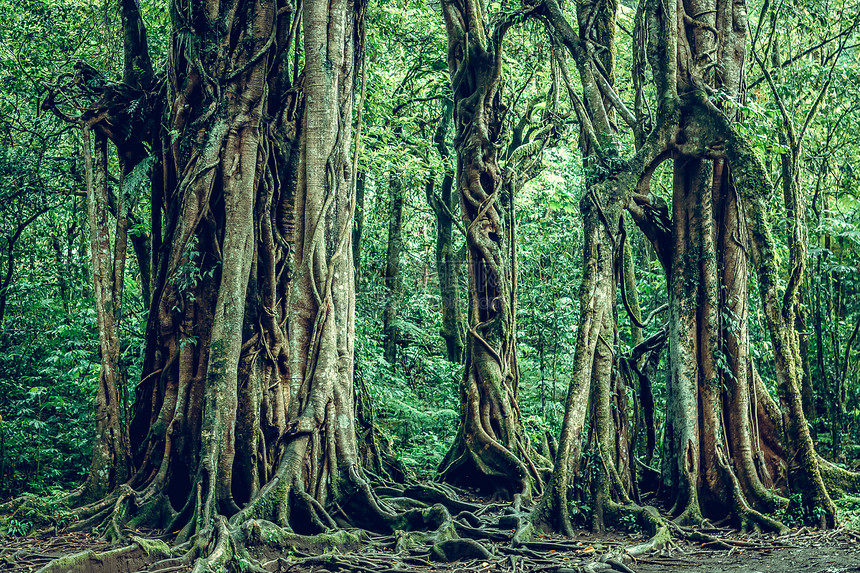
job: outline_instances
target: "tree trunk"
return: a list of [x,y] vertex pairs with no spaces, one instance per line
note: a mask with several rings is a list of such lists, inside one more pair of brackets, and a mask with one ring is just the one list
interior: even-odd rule
[[403,188],[402,173],[392,169],[389,175],[388,233],[386,263],[384,278],[385,294],[386,298],[383,316],[383,348],[385,360],[391,364],[395,362],[397,354],[398,330],[395,324],[397,320],[397,309],[402,289],[402,281],[400,263],[402,246],[403,206]]
[[[253,4],[212,21],[219,8],[217,1],[195,7],[175,6],[178,21],[209,42],[186,44],[182,33],[172,37],[170,129],[165,136],[163,197],[152,196],[165,204],[164,246],[159,253],[143,378],[138,391],[131,434],[137,471],[130,484],[128,515],[134,523],[180,530],[179,540],[219,538],[219,528],[261,518],[306,534],[326,530],[338,524],[329,509],[338,505],[353,525],[384,528],[391,515],[377,504],[361,470],[355,432],[353,379],[354,295],[352,216],[355,205],[351,127],[356,74],[355,38],[363,32],[364,5],[343,0],[329,4],[301,3],[301,12],[279,9],[275,1]],[[306,66],[299,75],[287,55],[300,31],[301,18]]]
[[517,494],[530,495],[533,485],[540,489],[542,479],[531,458],[533,452],[524,432],[517,402],[517,380],[512,265],[510,257],[507,213],[512,198],[505,193],[497,157],[497,141],[501,133],[500,83],[502,71],[502,39],[510,21],[505,20],[494,29],[489,26],[485,3],[480,0],[469,0],[463,3],[444,0],[443,9],[448,32],[448,64],[453,89],[457,160],[456,185],[459,192],[466,237],[469,278],[469,327],[466,343],[466,362],[461,387],[461,413],[458,434],[439,468],[441,478],[452,483],[477,484],[495,495],[506,497]]
[[[602,528],[605,516],[634,513],[653,526],[655,521],[629,501],[616,452],[606,450],[608,443],[623,444],[624,417],[608,422],[611,361],[604,349],[614,350],[615,258],[621,207],[626,207],[653,244],[667,272],[669,296],[669,372],[663,457],[663,491],[674,504],[673,513],[681,521],[701,522],[703,515],[732,518],[742,526],[785,528],[762,513],[787,502],[765,489],[782,477],[774,474],[787,460],[794,460],[788,474],[794,489],[803,492],[805,508],[820,508],[828,521],[833,509],[821,482],[800,401],[798,347],[793,329],[793,291],[804,271],[797,255],[786,295],[788,323],[778,305],[772,239],[760,205],[769,190],[767,177],[750,147],[712,103],[699,97],[711,85],[729,93],[738,93],[741,83],[746,15],[744,4],[706,0],[685,2],[679,6],[642,2],[636,17],[634,52],[637,117],[632,115],[613,89],[611,64],[601,60],[591,38],[577,35],[554,0],[545,0],[540,8],[546,21],[574,57],[583,91],[581,99],[561,67],[582,130],[581,147],[597,174],[581,204],[585,229],[584,274],[581,295],[582,315],[575,357],[575,373],[568,392],[566,413],[554,473],[534,518],[538,525],[572,533],[569,511],[570,487],[584,454],[580,437],[588,414],[594,422],[587,446],[604,461],[591,479],[592,527]],[[788,414],[782,420],[762,384],[750,379],[746,300],[748,251],[759,274],[759,283],[775,353],[782,406]],[[652,171],[671,154],[675,159],[673,212],[670,220],[647,187]],[[637,136],[637,151],[619,162],[612,137],[614,116],[623,119]],[[579,32],[592,26],[597,33],[615,25],[602,4],[579,6]],[[658,96],[653,124],[644,111],[641,77],[646,63],[651,66]],[[787,432],[784,447],[780,442],[780,428]],[[719,74],[708,62],[719,61]]]
[[358,292],[361,284],[361,241],[364,224],[366,173],[365,171],[359,171],[356,175],[356,204],[354,216],[352,243],[354,269],[355,271],[355,292]]
[[[48,210],[48,207],[39,207],[31,215],[22,217],[17,224],[15,230],[11,235],[4,237],[6,252],[5,268],[0,274],[0,309],[0,324],[2,324],[5,315],[9,292],[14,274],[15,268],[15,248],[23,233],[27,227]],[[63,285],[67,277],[59,276],[60,288],[60,292],[64,302],[67,300],[65,296],[66,292]],[[59,249],[59,243],[56,243],[56,248]],[[58,265],[62,270],[62,265]]]
[[[746,141],[733,131],[728,130],[727,149],[738,185],[739,194],[746,207],[746,224],[750,238],[751,258],[757,270],[760,295],[767,325],[773,347],[776,373],[786,441],[786,454],[789,465],[789,481],[793,490],[801,494],[803,509],[809,519],[814,519],[824,526],[832,526],[836,519],[836,510],[822,479],[810,432],[803,413],[800,383],[802,375],[793,309],[789,308],[786,317],[780,304],[776,265],[775,244],[766,219],[764,202],[769,182],[763,165]],[[793,294],[788,300],[794,301]]]
[[83,143],[86,171],[88,218],[92,261],[93,286],[100,345],[100,363],[98,391],[95,410],[96,431],[90,470],[81,492],[81,501],[88,502],[101,498],[128,480],[131,468],[126,422],[121,418],[120,390],[123,374],[119,363],[120,347],[117,324],[121,303],[125,254],[125,218],[121,214],[117,217],[116,250],[111,252],[109,224],[109,191],[107,177],[107,139],[97,134],[92,145],[90,126],[85,126]]
[[[669,279],[670,303],[670,377],[667,389],[667,416],[664,449],[664,483],[680,522],[700,523],[704,515],[715,518],[730,516],[742,527],[783,528],[761,512],[772,512],[780,501],[763,486],[774,477],[761,474],[759,442],[755,433],[756,421],[751,419],[754,393],[749,382],[749,347],[747,323],[747,232],[742,226],[744,206],[734,189],[730,163],[696,156],[676,159],[673,207],[673,263]],[[684,14],[701,14],[704,28],[687,25],[681,46],[686,53],[681,59],[680,86],[703,82],[733,94],[740,90],[744,56],[745,6],[719,1],[702,0],[684,5]],[[682,118],[681,129],[695,135],[708,120],[690,106]],[[701,70],[699,62],[708,53],[716,53],[722,72],[715,75]],[[707,26],[724,31],[715,37]]]
[[[616,378],[617,340],[617,285],[624,279],[623,258],[622,211],[635,191],[648,183],[651,173],[664,158],[676,117],[677,103],[670,77],[672,73],[673,39],[666,21],[671,21],[672,10],[652,23],[668,58],[652,60],[660,98],[657,105],[657,123],[633,156],[618,162],[615,119],[616,114],[633,124],[629,111],[622,106],[613,86],[614,71],[612,60],[596,56],[589,39],[581,37],[568,23],[556,0],[547,0],[540,6],[548,25],[559,38],[575,62],[584,97],[580,98],[568,74],[566,63],[562,59],[560,68],[573,108],[582,127],[580,145],[589,175],[586,193],[580,203],[584,229],[583,277],[579,295],[581,315],[574,357],[574,372],[567,393],[565,414],[552,476],[533,520],[541,528],[573,533],[570,510],[574,479],[589,479],[590,518],[593,529],[602,530],[609,518],[617,516],[619,504],[631,501],[634,464],[628,464],[627,412],[613,416],[612,405],[626,407],[626,398],[618,395],[625,390]],[[604,43],[614,46],[615,3],[607,2],[578,6],[577,15],[582,32],[592,24]],[[585,472],[585,452],[599,460],[595,472]],[[581,437],[588,417],[594,421],[584,449]],[[649,4],[652,18],[662,9]]]
[[749,353],[747,305],[747,234],[740,221],[742,207],[730,182],[729,167],[720,161],[690,159],[675,161],[674,235],[675,241],[670,287],[670,382],[667,387],[667,419],[664,446],[664,484],[667,492],[673,492],[674,513],[681,522],[699,523],[705,516],[720,519],[728,514],[742,526],[781,528],[761,512],[773,512],[778,502],[762,483],[772,481],[773,476],[761,474],[759,442],[755,433],[756,421],[750,419],[753,393],[749,381]]
[[[124,70],[122,82],[111,82],[83,61],[76,64],[76,73],[67,85],[50,90],[42,106],[67,122],[80,125],[83,129],[89,229],[93,264],[93,279],[100,343],[101,360],[98,395],[95,409],[96,438],[90,471],[84,484],[71,498],[80,501],[92,501],[103,497],[127,481],[132,472],[129,445],[126,380],[120,357],[119,327],[129,235],[129,222],[133,216],[126,186],[128,176],[148,154],[146,145],[157,121],[158,97],[146,91],[153,89],[154,78],[143,20],[136,0],[122,0],[118,3],[122,24],[124,55]],[[149,253],[143,240],[131,238],[138,254],[145,304],[149,302]],[[115,145],[120,168],[119,183],[116,195],[111,194],[108,183],[108,140]],[[116,220],[112,253],[108,218],[112,211]],[[79,115],[70,115],[63,110],[71,107]]]
[[454,174],[449,165],[450,152],[445,139],[452,116],[452,106],[446,103],[438,126],[434,136],[436,147],[445,165],[439,195],[428,185],[427,199],[436,217],[436,266],[440,284],[442,323],[440,334],[445,341],[448,361],[462,364],[465,338],[466,338],[460,298],[459,277],[461,260],[453,245],[453,229],[454,217],[457,207],[452,193]]

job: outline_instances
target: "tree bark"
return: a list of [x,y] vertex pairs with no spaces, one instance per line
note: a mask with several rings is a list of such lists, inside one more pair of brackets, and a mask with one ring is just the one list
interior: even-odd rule
[[438,195],[428,186],[427,200],[434,212],[436,219],[436,247],[435,252],[437,273],[439,277],[442,319],[440,334],[445,341],[448,361],[462,364],[464,347],[466,337],[460,297],[459,281],[461,261],[453,243],[454,212],[458,211],[453,193],[454,172],[449,165],[450,152],[446,140],[447,133],[452,117],[452,105],[446,101],[441,119],[434,136],[434,142],[445,166]]
[[494,28],[490,28],[486,3],[481,0],[454,1],[444,0],[442,7],[448,34],[448,63],[454,98],[454,119],[457,130],[455,139],[457,155],[456,185],[459,192],[466,239],[469,274],[469,326],[466,343],[466,362],[460,390],[461,400],[460,425],[453,444],[440,465],[439,472],[442,479],[453,483],[480,484],[482,488],[502,497],[522,494],[529,496],[534,488],[541,489],[542,479],[531,458],[533,451],[525,435],[517,402],[517,380],[512,265],[510,257],[507,213],[512,198],[505,193],[496,150],[501,132],[500,83],[502,71],[502,38],[512,21],[504,20]]
[[97,134],[93,143],[90,128],[87,124],[83,130],[83,144],[86,174],[88,217],[93,278],[93,292],[96,308],[100,347],[100,365],[98,391],[95,408],[95,438],[90,470],[81,490],[81,500],[87,502],[99,499],[129,479],[131,469],[127,427],[121,418],[120,389],[123,374],[119,363],[120,347],[117,324],[121,303],[125,258],[124,225],[122,216],[117,217],[116,250],[111,252],[109,224],[109,191],[107,177],[107,139]]
[[402,244],[403,210],[404,196],[402,174],[396,170],[392,170],[389,175],[388,197],[389,201],[388,210],[388,230],[386,264],[384,278],[386,298],[383,316],[383,347],[384,357],[387,362],[393,364],[397,358],[398,330],[396,326],[397,316],[397,310],[402,289],[402,282],[400,260]]
[[[659,51],[652,48],[651,61],[658,93],[656,124],[642,141],[633,155],[621,161],[617,158],[616,114],[629,123],[635,123],[615,92],[612,82],[614,70],[612,61],[599,57],[586,32],[592,25],[605,42],[613,43],[615,13],[611,2],[577,6],[579,33],[572,28],[556,0],[547,0],[540,5],[542,14],[576,64],[583,96],[579,96],[568,74],[566,63],[562,60],[560,70],[581,129],[580,147],[589,173],[585,195],[580,203],[585,235],[583,257],[584,270],[580,293],[581,318],[574,357],[574,372],[568,389],[564,419],[552,476],[533,519],[539,528],[558,530],[570,535],[574,531],[570,511],[575,480],[583,474],[584,450],[599,460],[596,471],[590,473],[591,526],[599,530],[604,528],[608,518],[617,516],[619,504],[630,502],[633,465],[626,462],[626,413],[614,417],[610,407],[625,404],[622,385],[616,382],[617,338],[617,287],[623,276],[623,236],[620,232],[623,210],[635,192],[646,189],[652,172],[665,157],[678,118],[678,100],[674,85],[674,36],[668,23],[674,19],[674,6],[660,7],[653,3],[641,3],[640,27],[648,19],[650,41],[660,45]],[[588,417],[595,421],[585,445],[581,436]]]

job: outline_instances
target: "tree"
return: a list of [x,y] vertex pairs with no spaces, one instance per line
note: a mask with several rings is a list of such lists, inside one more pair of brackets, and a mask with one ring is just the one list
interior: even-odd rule
[[[591,476],[592,527],[603,529],[605,521],[629,512],[655,527],[660,522],[632,502],[631,469],[619,467],[630,447],[626,426],[610,405],[619,392],[615,376],[617,328],[616,294],[624,240],[622,214],[626,208],[654,246],[666,271],[669,295],[669,367],[663,457],[663,491],[673,505],[671,515],[682,522],[729,516],[743,527],[784,528],[764,514],[787,502],[767,489],[791,459],[788,479],[808,516],[820,516],[822,524],[833,525],[836,511],[825,487],[801,407],[800,375],[793,289],[803,268],[796,268],[785,293],[780,294],[774,242],[763,203],[772,185],[761,161],[747,139],[731,121],[742,85],[746,7],[738,4],[702,3],[673,7],[645,1],[638,6],[634,31],[633,78],[635,105],[631,113],[614,87],[615,3],[580,4],[577,9],[578,30],[574,30],[556,1],[540,2],[540,17],[573,57],[579,75],[583,96],[567,81],[573,107],[582,127],[582,155],[595,163],[581,208],[585,226],[584,276],[580,294],[582,313],[573,377],[568,392],[566,413],[554,473],[536,515],[536,522],[570,532],[569,497],[574,477],[585,478],[581,436],[587,417],[592,421],[586,450],[600,461]],[[747,264],[757,270],[759,291],[776,359],[776,374],[783,417],[762,385],[749,358],[747,326]],[[672,213],[649,189],[650,178],[661,162],[674,158]],[[614,118],[620,117],[634,134],[635,150],[622,157]],[[646,106],[645,66],[649,66],[656,85],[656,100]]]
[[518,385],[515,340],[515,297],[511,253],[513,225],[508,215],[513,198],[504,184],[497,157],[502,121],[501,112],[502,40],[515,18],[506,16],[494,26],[490,26],[486,2],[469,0],[464,2],[446,1],[442,6],[448,33],[448,65],[452,84],[457,157],[456,186],[459,191],[465,229],[469,275],[469,328],[466,334],[466,361],[461,390],[461,419],[457,437],[438,470],[442,479],[456,483],[483,483],[482,487],[502,496],[530,495],[534,487],[542,489],[542,477],[532,458],[534,454],[523,429],[517,401]]
[[389,174],[388,193],[388,231],[386,261],[384,275],[385,294],[386,298],[383,314],[384,356],[389,363],[394,363],[397,356],[398,330],[396,326],[398,304],[403,290],[400,259],[403,246],[403,206],[404,200],[403,173],[393,168]]
[[[206,41],[187,46],[181,33],[174,38],[176,68],[171,131],[180,135],[168,148],[166,163],[175,190],[167,190],[167,238],[159,264],[156,301],[150,319],[147,376],[132,428],[138,478],[151,496],[166,495],[179,512],[175,517],[187,538],[218,515],[233,516],[248,502],[238,519],[269,518],[300,531],[324,530],[333,522],[324,507],[362,487],[354,434],[352,385],[353,279],[349,224],[354,203],[353,162],[350,155],[353,93],[356,86],[354,37],[361,32],[363,6],[349,2],[303,4],[300,11],[278,11],[274,1],[233,12],[226,30],[191,9],[178,10],[181,23]],[[305,63],[301,72],[284,55],[297,37],[301,17]],[[215,76],[227,82],[223,88],[211,82]],[[219,56],[226,48],[230,61]]]
[[434,142],[443,164],[442,179],[438,194],[434,191],[435,183],[435,173],[427,188],[427,198],[436,218],[437,235],[435,252],[437,273],[439,277],[442,318],[441,336],[445,340],[447,357],[449,361],[458,363],[462,361],[465,336],[459,289],[459,277],[461,265],[461,258],[454,248],[454,234],[456,203],[452,192],[454,177],[450,164],[450,151],[446,139],[453,113],[452,104],[446,101],[443,105],[443,111],[434,136]]
[[[147,90],[153,89],[154,78],[143,20],[136,0],[120,0],[119,10],[122,21],[124,64],[122,82],[107,82],[102,74],[87,64],[80,62],[69,84],[52,87],[42,106],[67,122],[79,125],[82,129],[84,166],[94,294],[98,324],[101,360],[98,396],[96,402],[96,434],[90,471],[86,480],[76,495],[83,501],[94,501],[101,498],[129,479],[131,470],[127,423],[121,414],[120,394],[124,392],[126,375],[120,364],[120,339],[118,327],[122,309],[130,214],[127,181],[131,173],[145,160],[153,123],[153,105],[147,101]],[[108,140],[116,147],[120,173],[117,194],[113,196],[109,187]],[[144,279],[144,291],[148,286],[150,252],[138,241],[139,268]],[[112,248],[109,227],[109,215],[112,211],[116,220]]]
[[[279,8],[278,2],[238,3],[225,13],[218,2],[175,6],[166,105],[168,122],[153,148],[158,167],[152,198],[155,267],[143,374],[130,422],[131,478],[115,480],[111,493],[81,510],[86,526],[104,521],[109,507],[109,535],[119,536],[126,523],[179,531],[178,540],[195,539],[200,548],[217,539],[210,561],[226,563],[237,549],[226,529],[262,518],[298,532],[322,532],[337,524],[327,508],[344,507],[357,525],[380,527],[394,515],[379,506],[363,475],[355,432],[353,384],[354,297],[351,232],[357,152],[352,144],[353,103],[362,51],[364,3],[343,0],[332,4],[304,3]],[[129,99],[117,102],[137,82],[107,86],[97,103],[111,108],[92,111],[105,131],[114,125],[108,112],[128,113]],[[106,189],[105,134],[96,144],[94,192]],[[127,71],[145,69],[139,57],[126,65]],[[105,220],[105,194],[99,197],[98,217]],[[104,227],[94,227],[94,240],[108,237]],[[140,20],[123,19],[144,34]],[[137,44],[131,53],[146,53],[146,42]],[[107,467],[123,468],[122,460],[112,460]]]

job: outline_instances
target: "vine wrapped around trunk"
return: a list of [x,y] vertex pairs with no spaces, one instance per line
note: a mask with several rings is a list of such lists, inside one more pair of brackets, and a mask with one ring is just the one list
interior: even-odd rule
[[506,213],[512,206],[499,169],[497,151],[502,125],[499,88],[502,75],[502,40],[513,19],[506,19],[491,28],[486,6],[481,0],[445,1],[442,6],[448,33],[448,65],[454,97],[455,146],[457,154],[455,185],[459,191],[466,238],[469,279],[469,328],[466,334],[466,361],[461,387],[461,419],[457,436],[438,469],[441,479],[455,483],[478,483],[492,494],[507,497],[518,494],[531,495],[533,487],[542,488],[542,477],[532,458],[534,453],[525,434],[517,402],[518,388],[515,340],[515,297],[510,250],[512,227]]
[[[132,476],[118,480],[102,499],[78,509],[78,528],[101,526],[109,538],[125,537],[128,527],[150,527],[178,533],[175,542],[191,541],[186,557],[206,556],[195,566],[223,565],[243,550],[244,531],[267,519],[271,537],[301,544],[291,533],[318,533],[345,525],[388,531],[424,521],[424,514],[402,516],[376,500],[360,463],[377,463],[381,452],[366,452],[356,438],[356,417],[370,410],[354,406],[354,286],[351,238],[357,144],[353,149],[353,103],[363,51],[364,2],[341,0],[332,3],[214,2],[172,5],[174,25],[166,90],[166,125],[153,149],[158,167],[152,197],[154,262],[153,291],[142,380],[138,386],[130,430]],[[98,102],[114,105],[129,88],[121,86]]]

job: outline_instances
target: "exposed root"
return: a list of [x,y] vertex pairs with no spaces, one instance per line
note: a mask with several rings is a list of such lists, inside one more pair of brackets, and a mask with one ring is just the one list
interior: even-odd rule
[[[534,511],[520,495],[505,507],[494,504],[481,506],[461,501],[456,491],[433,485],[376,488],[374,495],[384,507],[392,507],[391,500],[400,500],[403,506],[384,521],[388,533],[374,534],[364,529],[337,529],[306,536],[267,519],[216,516],[211,523],[198,523],[187,541],[171,548],[166,543],[130,536],[131,544],[108,551],[87,551],[52,562],[42,570],[51,573],[69,571],[125,573],[135,572],[168,573],[191,570],[195,573],[296,571],[314,567],[335,571],[363,573],[404,573],[418,566],[428,569],[439,566],[434,563],[476,560],[473,567],[480,568],[479,561],[499,566],[510,562],[514,571],[523,569],[520,559],[541,570],[612,571],[630,572],[632,563],[658,553],[663,556],[676,547],[672,540],[683,539],[703,548],[721,550],[753,549],[773,546],[756,540],[741,540],[725,535],[729,530],[716,528],[704,520],[691,527],[682,527],[651,507],[608,500],[605,506],[606,525],[625,526],[635,525],[651,535],[649,540],[637,545],[585,551],[581,540],[554,536],[534,538]],[[106,516],[103,509],[97,511],[107,529],[128,536],[130,532],[124,520],[134,519],[143,509],[137,507],[134,491],[126,490],[113,497]],[[307,508],[344,519],[355,519],[354,504],[366,502],[359,489],[355,502],[326,509],[297,494],[287,506],[296,512],[298,499],[304,499]],[[453,516],[449,508],[469,507]],[[197,512],[192,510],[190,520],[196,520]],[[426,507],[434,498],[440,502]],[[412,494],[427,501],[413,499]]]
[[444,505],[447,509],[453,513],[465,512],[474,512],[479,510],[481,506],[474,504],[461,501],[452,488],[443,484],[415,484],[404,489],[403,496],[429,504],[434,504],[438,503]]
[[825,485],[828,491],[831,495],[838,494],[850,494],[855,495],[860,493],[860,473],[848,471],[835,465],[819,456],[818,460],[820,472]]
[[134,537],[133,544],[103,552],[87,551],[56,559],[38,571],[38,573],[66,573],[70,571],[105,570],[117,573],[129,573],[142,571],[146,562],[173,558],[171,551],[165,543]]
[[540,491],[542,484],[540,474],[526,455],[525,460],[519,458],[520,448],[516,448],[516,452],[510,450],[500,443],[479,426],[470,433],[461,428],[451,448],[446,455],[437,471],[441,480],[450,484],[466,484],[473,483],[482,484],[482,489],[500,499],[512,499],[516,494],[531,496],[533,485]]
[[492,553],[483,545],[472,539],[453,539],[434,544],[430,551],[430,559],[437,561],[450,562],[465,559],[488,559],[492,557]]
[[626,553],[632,556],[638,556],[647,554],[653,551],[661,550],[669,546],[671,540],[671,536],[668,525],[662,525],[652,537],[642,544],[632,546],[625,549]]

